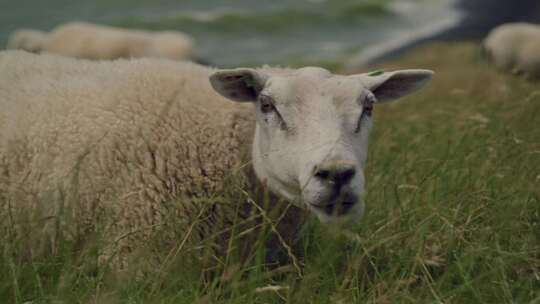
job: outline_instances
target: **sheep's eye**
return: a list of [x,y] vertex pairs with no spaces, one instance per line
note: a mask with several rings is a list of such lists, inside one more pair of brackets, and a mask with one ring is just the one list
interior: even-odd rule
[[[268,96],[264,95],[260,95],[259,100],[261,112],[265,114],[274,113],[273,117],[279,121],[279,125],[281,130],[287,131],[288,127],[286,123],[281,115],[274,105],[274,102],[272,98]],[[267,116],[263,119],[267,122],[269,121],[270,117],[271,116]]]
[[362,121],[367,117],[371,117],[372,115],[373,108],[373,104],[376,100],[375,101],[375,97],[373,94],[369,94],[363,102],[362,105],[362,113],[358,121],[357,127],[355,131],[356,133],[359,132],[362,124]]
[[362,116],[366,116],[370,117],[372,116],[373,106],[372,104],[368,104],[363,107]]
[[260,106],[261,112],[266,114],[271,112],[275,111],[275,107],[271,98],[267,96],[261,96],[260,99]]
[[362,112],[362,116],[366,116],[370,117],[372,114],[373,109],[373,105],[376,101],[376,98],[374,94],[370,92],[366,95],[366,96],[362,103],[363,110]]

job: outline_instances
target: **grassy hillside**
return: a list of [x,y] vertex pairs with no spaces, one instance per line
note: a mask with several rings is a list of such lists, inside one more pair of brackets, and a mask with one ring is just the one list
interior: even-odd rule
[[395,104],[378,106],[374,112],[375,123],[366,175],[368,184],[367,211],[362,222],[345,232],[325,227],[312,219],[305,225],[297,242],[290,251],[279,238],[275,243],[285,249],[279,265],[262,263],[273,259],[261,245],[266,237],[275,235],[270,226],[260,232],[252,247],[252,258],[242,264],[232,255],[223,257],[223,267],[204,273],[196,258],[190,257],[190,250],[164,248],[160,254],[168,257],[161,267],[140,272],[147,258],[161,251],[158,247],[121,275],[116,275],[104,268],[93,268],[93,251],[99,251],[99,243],[81,259],[69,242],[59,242],[45,255],[23,257],[20,253],[24,243],[11,241],[8,228],[0,236],[0,303],[185,303],[540,303],[540,84],[498,72],[480,59],[474,46],[466,44],[428,46],[414,51],[401,59],[386,65],[384,69],[427,68],[437,71],[434,80],[426,89]]

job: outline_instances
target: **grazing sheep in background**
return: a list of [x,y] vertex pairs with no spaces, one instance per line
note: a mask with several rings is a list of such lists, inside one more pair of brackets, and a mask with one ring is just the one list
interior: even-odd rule
[[531,77],[536,78],[540,77],[540,26],[534,24],[522,23],[508,23],[497,27],[490,32],[483,42],[483,47],[488,57],[498,68],[510,71],[517,74],[524,74]]
[[164,31],[156,32],[119,28],[80,22],[72,22],[58,26],[48,33],[30,30],[20,30],[13,33],[9,40],[8,49],[21,49],[32,52],[47,52],[70,57],[97,60],[109,60],[121,58],[134,58],[145,57],[166,58],[176,60],[187,60],[192,59],[194,52],[194,42],[189,36],[183,33],[171,31]]
[[46,33],[42,31],[27,29],[21,29],[13,32],[10,36],[7,45],[7,49],[20,49],[35,53],[42,51],[44,40],[45,42]]
[[[51,55],[37,55],[16,51],[0,52],[0,192],[5,201],[16,202],[16,209],[40,209],[44,218],[53,217],[61,207],[51,205],[51,197],[68,203],[76,224],[90,226],[97,217],[111,217],[107,232],[114,239],[122,239],[121,250],[130,252],[136,246],[134,242],[145,238],[167,217],[174,216],[178,222],[194,222],[202,213],[196,206],[187,204],[174,211],[170,203],[186,197],[207,198],[225,189],[228,178],[251,163],[257,177],[271,191],[315,213],[319,219],[328,222],[358,220],[363,212],[364,170],[373,103],[395,100],[420,88],[431,78],[432,71],[413,70],[345,76],[335,75],[321,68],[284,69],[276,68],[216,70],[191,63],[152,59],[106,62],[83,61]],[[202,238],[223,227],[220,223],[230,223],[237,207],[235,203],[216,202],[192,232]]]

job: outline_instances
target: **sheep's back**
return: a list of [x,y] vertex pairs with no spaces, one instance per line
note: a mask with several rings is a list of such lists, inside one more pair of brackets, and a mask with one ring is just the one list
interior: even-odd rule
[[[166,203],[185,197],[207,197],[221,190],[225,181],[244,161],[240,156],[249,140],[253,122],[249,114],[249,108],[226,100],[214,93],[208,82],[210,69],[193,64],[151,59],[93,62],[46,55],[37,56],[21,52],[5,52],[0,55],[0,150],[2,158],[2,177],[0,181],[3,193],[47,214],[58,212],[57,199],[74,202],[73,215],[81,226],[90,227],[97,216],[105,214],[110,219],[112,235],[158,225],[170,211]],[[174,212],[180,221],[189,221],[199,209],[194,206],[186,205]]]
[[525,51],[523,49],[530,49],[531,45],[539,44],[540,38],[540,27],[536,25],[525,23],[508,23],[500,26],[494,29],[489,33],[484,42],[484,45],[497,66],[504,69],[512,69],[516,67],[520,68],[528,61],[534,58],[531,57],[531,52]]

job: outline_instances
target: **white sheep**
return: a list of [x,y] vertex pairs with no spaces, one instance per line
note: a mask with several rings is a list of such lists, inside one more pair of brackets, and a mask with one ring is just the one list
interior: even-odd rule
[[498,68],[510,71],[516,74],[524,74],[528,76],[536,78],[540,77],[540,25],[525,23],[508,23],[497,27],[490,32],[483,42],[483,48],[489,59],[493,61]]
[[127,29],[81,22],[70,22],[56,27],[49,33],[31,30],[19,30],[14,32],[9,39],[8,49],[21,49],[32,52],[47,52],[70,57],[98,60],[110,60],[120,58],[134,58],[145,57],[166,58],[176,60],[188,60],[194,57],[194,41],[186,34],[174,31],[162,31],[154,32],[141,30]]
[[14,31],[10,36],[7,45],[7,49],[20,49],[25,50],[29,52],[37,53],[42,50],[44,41],[46,34],[45,32],[36,30],[28,29],[21,29]]
[[[43,212],[43,217],[53,216],[61,207],[48,205],[53,201],[69,202],[76,224],[91,223],[101,216],[111,218],[108,235],[126,241],[123,248],[129,251],[137,235],[145,237],[167,217],[174,216],[178,222],[190,222],[204,213],[188,203],[173,213],[172,203],[186,197],[211,198],[230,184],[230,177],[248,164],[252,165],[258,180],[271,191],[312,212],[324,222],[357,221],[363,213],[364,172],[373,103],[391,101],[421,88],[433,75],[429,70],[412,70],[345,76],[335,75],[321,68],[311,67],[296,69],[273,68],[216,70],[191,63],[152,59],[106,62],[85,61],[50,55],[35,55],[18,51],[0,52],[0,191],[6,201],[17,202],[17,211],[25,205]],[[214,204],[195,234],[203,237],[229,221],[237,208],[233,202],[221,202],[216,198]]]

